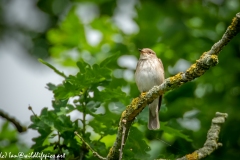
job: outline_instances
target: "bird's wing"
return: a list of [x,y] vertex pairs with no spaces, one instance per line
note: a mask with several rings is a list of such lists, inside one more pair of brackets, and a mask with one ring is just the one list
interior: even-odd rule
[[165,75],[164,72],[164,67],[162,62],[161,59],[158,59],[160,66],[162,67],[163,75]]

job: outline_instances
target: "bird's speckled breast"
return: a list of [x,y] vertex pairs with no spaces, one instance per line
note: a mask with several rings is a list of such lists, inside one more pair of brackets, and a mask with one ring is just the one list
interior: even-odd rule
[[[155,63],[159,64],[158,59],[157,59],[153,61],[145,60],[139,61],[139,64],[137,65],[141,65],[141,70],[140,72],[136,72],[135,75],[136,85],[137,83],[138,88],[141,92],[145,92],[149,90],[154,86],[156,85],[160,85],[163,81],[164,77],[163,72],[157,72],[156,68],[154,67],[161,67],[158,65],[153,65],[153,63]],[[160,77],[162,78],[157,78]]]

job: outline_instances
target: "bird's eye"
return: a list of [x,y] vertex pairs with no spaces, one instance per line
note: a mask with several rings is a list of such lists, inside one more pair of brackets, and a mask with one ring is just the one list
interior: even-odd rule
[[148,54],[152,54],[152,52],[148,52]]

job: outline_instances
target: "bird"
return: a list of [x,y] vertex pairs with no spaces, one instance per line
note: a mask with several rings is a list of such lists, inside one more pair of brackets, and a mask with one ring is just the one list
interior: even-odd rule
[[[144,48],[142,49],[138,49],[140,53],[140,57],[138,62],[137,65],[135,73],[135,79],[137,87],[140,92],[146,92],[148,91],[155,86],[158,85],[162,84],[164,80],[164,69],[162,61],[158,58],[156,54],[152,49],[148,48]],[[149,103],[149,112],[148,129],[151,130],[156,130],[160,128],[159,116],[159,112],[161,105],[163,95],[160,95],[159,97],[154,100],[150,105]]]

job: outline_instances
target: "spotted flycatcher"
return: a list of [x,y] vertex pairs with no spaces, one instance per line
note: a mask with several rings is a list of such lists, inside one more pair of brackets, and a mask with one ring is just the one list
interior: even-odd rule
[[[156,53],[152,50],[148,48],[143,48],[145,49],[139,49],[140,53],[140,57],[137,66],[135,74],[135,80],[138,88],[140,92],[146,92],[150,90],[153,86],[160,85],[164,80],[164,70],[163,65],[161,60],[157,58]],[[149,130],[155,130],[160,128],[159,117],[159,113],[158,113],[160,109],[162,99],[162,95],[157,98],[150,104],[149,105],[149,119],[148,126]]]

